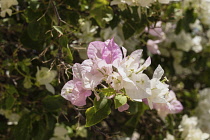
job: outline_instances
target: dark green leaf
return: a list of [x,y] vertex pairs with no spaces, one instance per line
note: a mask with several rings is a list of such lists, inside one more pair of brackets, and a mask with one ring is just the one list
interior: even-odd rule
[[88,127],[92,126],[98,123],[108,116],[111,112],[110,106],[111,104],[111,100],[107,100],[107,102],[101,109],[97,110],[94,106],[87,109],[85,115],[86,113],[86,125],[84,126]]
[[16,99],[11,95],[9,95],[6,99],[6,104],[5,102],[6,106],[6,110],[7,108],[8,110],[12,108],[14,104]]
[[46,110],[50,111],[54,111],[62,108],[60,107],[63,105],[63,101],[64,101],[62,97],[59,95],[55,95],[53,96],[48,96],[43,99],[43,104],[46,109]]

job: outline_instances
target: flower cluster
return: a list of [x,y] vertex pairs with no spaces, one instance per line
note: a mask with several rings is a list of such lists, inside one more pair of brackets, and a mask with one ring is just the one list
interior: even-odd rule
[[17,5],[18,3],[18,1],[16,0],[0,0],[1,14],[0,13],[1,17],[5,17],[7,12],[10,17],[12,15],[12,11],[13,10],[9,9],[12,5]]
[[209,138],[209,134],[205,133],[204,133],[200,130],[201,129],[197,127],[198,121],[197,117],[189,117],[186,115],[185,114],[182,118],[181,124],[179,126],[179,131],[183,132],[182,133],[182,138],[185,140],[205,140]]
[[197,116],[199,120],[198,119],[198,124],[202,130],[203,131],[209,133],[210,133],[210,106],[209,102],[210,100],[210,88],[206,88],[202,90],[201,89],[199,96],[200,94],[200,99],[198,103],[198,105],[196,109],[196,116]]
[[[130,5],[131,6],[140,6],[145,7],[149,6],[153,3],[157,1],[157,0],[113,0],[111,3],[111,5],[126,4]],[[171,1],[180,1],[178,0],[158,0],[159,3],[166,4],[167,4]]]
[[[151,109],[155,108],[161,110],[160,108],[166,108],[164,109],[174,110],[170,113],[178,112],[183,109],[180,102],[181,109],[174,108],[175,95],[169,94],[169,85],[165,83],[165,78],[161,81],[164,71],[159,64],[154,73],[151,80],[143,71],[152,63],[149,56],[146,61],[142,62],[140,61],[142,53],[142,50],[137,50],[133,52],[128,56],[125,55],[127,51],[124,47],[120,48],[114,41],[114,39],[111,39],[104,42],[98,41],[91,42],[88,47],[87,54],[89,59],[83,61],[82,64],[75,63],[72,68],[73,74],[73,79],[67,82],[62,89],[61,94],[64,98],[70,101],[73,105],[80,106],[86,105],[86,98],[91,95],[92,91],[98,99],[100,98],[97,92],[99,85],[101,85],[106,88],[113,89],[114,93],[123,95],[127,98],[136,101],[143,101],[147,103]],[[119,111],[124,111],[130,106],[126,103],[118,108]],[[108,98],[110,98],[116,95],[114,94]],[[165,106],[163,107],[157,107],[159,106]]]

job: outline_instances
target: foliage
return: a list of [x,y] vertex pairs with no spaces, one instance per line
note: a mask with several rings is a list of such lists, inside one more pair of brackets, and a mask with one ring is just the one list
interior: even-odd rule
[[[37,139],[41,140],[56,139],[119,139],[128,137],[133,139],[137,133],[137,139],[164,139],[169,133],[173,135],[177,138],[184,138],[179,130],[179,126],[184,115],[201,117],[198,112],[197,106],[200,106],[199,97],[199,91],[210,86],[210,59],[209,55],[210,51],[210,35],[209,2],[205,0],[199,0],[175,1],[165,4],[164,0],[152,1],[146,5],[143,3],[129,3],[129,0],[124,3],[119,0],[115,0],[117,4],[110,0],[7,0],[0,0],[1,7],[0,36],[0,139],[12,139],[23,140]],[[88,57],[86,52],[89,43],[93,41],[104,41],[113,37],[117,45],[127,48],[128,54],[138,49],[143,49],[142,59],[138,61],[139,63],[150,56],[152,60],[152,65],[144,71],[150,78],[157,67],[160,63],[169,82],[165,81],[176,94],[176,98],[183,104],[184,110],[180,113],[167,115],[164,119],[159,116],[158,110],[149,109],[148,105],[141,102],[134,101],[128,97],[123,88],[119,93],[109,87],[104,88],[103,83],[88,97],[84,106],[76,106],[61,97],[61,89],[69,80],[73,79],[73,73],[72,68],[75,63],[81,63]],[[127,111],[120,112],[116,109],[126,104],[130,105]],[[210,130],[201,130],[210,134]],[[115,97],[108,99],[107,97],[115,95]],[[9,3],[5,8],[5,1]],[[97,99],[97,94],[100,96],[100,100]],[[199,124],[205,124],[203,121]]]

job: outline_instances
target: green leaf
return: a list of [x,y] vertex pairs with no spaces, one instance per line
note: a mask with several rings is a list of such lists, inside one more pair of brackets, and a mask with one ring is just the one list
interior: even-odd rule
[[64,48],[66,48],[68,43],[68,39],[67,36],[64,35],[60,37],[59,40],[59,44]]
[[123,32],[125,39],[127,39],[131,37],[135,32],[136,30],[131,23],[132,22],[126,22],[123,26]]
[[62,105],[63,105],[63,101],[64,101],[62,97],[59,95],[56,95],[52,96],[48,96],[43,99],[43,104],[46,109],[46,110],[50,111],[54,111],[60,109],[61,109]]
[[62,27],[58,26],[53,26],[53,27],[60,35],[59,36],[63,35],[63,31]]
[[23,83],[24,88],[28,89],[32,87],[32,83],[30,78],[29,77],[25,77]]
[[35,121],[35,117],[34,114],[26,114],[24,115],[23,115],[19,121],[17,127],[16,125],[13,132],[12,130],[13,136],[12,134],[13,139],[18,140],[30,140],[31,138],[32,123]]
[[99,93],[100,93],[106,96],[110,96],[116,94],[116,91],[112,88],[103,88],[101,89],[100,89]]
[[6,109],[8,109],[8,110],[12,108],[16,100],[12,95],[9,95],[6,99]]
[[84,126],[88,127],[92,126],[98,123],[108,116],[111,112],[110,106],[111,104],[111,100],[107,100],[107,103],[105,105],[103,104],[100,109],[95,107],[95,106],[88,108],[85,113],[86,115],[86,125]]
[[73,62],[73,56],[69,47],[68,45],[67,48],[67,58],[68,62]]
[[103,6],[98,6],[91,9],[90,12],[91,17],[93,17],[96,21],[100,27],[104,28],[106,24],[107,23],[113,19],[113,12],[112,8],[108,6],[102,5]]
[[12,94],[16,93],[17,95],[18,93],[18,92],[16,88],[12,85],[7,85],[6,88],[7,93]]
[[28,28],[27,27],[28,34],[31,39],[35,41],[38,40],[40,34],[41,28],[41,27],[37,21],[29,23]]
[[94,100],[94,107],[95,111],[97,111],[101,109],[106,105],[109,100],[101,97],[99,101],[97,101],[96,97]]
[[127,103],[127,97],[121,94],[117,94],[114,99],[115,109],[116,109],[121,106]]

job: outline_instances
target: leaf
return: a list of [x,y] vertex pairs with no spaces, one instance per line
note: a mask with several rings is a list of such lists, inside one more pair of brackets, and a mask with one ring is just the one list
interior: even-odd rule
[[100,27],[104,28],[106,24],[107,23],[113,19],[113,11],[111,7],[103,5],[99,6],[97,6],[93,8],[90,10],[90,14],[96,21]]
[[63,105],[63,101],[64,101],[62,97],[59,95],[55,95],[53,96],[48,96],[43,99],[43,101],[42,101],[44,106],[46,110],[51,111],[55,111],[59,109],[61,109],[62,105]]
[[115,109],[116,109],[121,106],[127,103],[127,97],[121,94],[117,94],[114,99]]
[[30,78],[29,77],[25,77],[23,83],[24,88],[28,89],[32,87],[32,83]]
[[131,37],[135,32],[136,30],[130,22],[126,22],[123,26],[123,32],[125,39],[127,39]]
[[7,85],[6,88],[7,93],[12,94],[16,93],[17,95],[18,93],[18,92],[16,88],[12,85]]
[[6,106],[6,110],[7,108],[8,110],[12,108],[16,100],[12,95],[9,95],[6,99],[6,104],[5,102]]
[[68,43],[68,39],[67,36],[64,35],[60,37],[59,40],[59,44],[64,48],[66,48]]
[[44,116],[46,117],[42,118],[43,119],[35,122],[34,121],[32,133],[33,137],[34,140],[47,140],[51,138],[52,137],[55,126],[56,120],[52,115],[53,114],[45,114]]
[[41,27],[37,21],[29,23],[27,30],[28,32],[29,37],[33,40],[36,41],[39,39],[40,31],[41,31]]
[[68,45],[67,48],[67,58],[68,62],[73,62],[73,57],[70,49]]
[[26,114],[24,115],[23,115],[19,121],[17,127],[16,125],[13,132],[12,130],[13,136],[12,134],[13,139],[18,140],[30,140],[31,138],[32,124],[35,120],[35,116],[32,114]]
[[97,111],[101,109],[107,104],[108,100],[109,99],[101,98],[100,99],[98,102],[96,97],[94,100],[94,103],[95,111]]
[[101,89],[100,89],[99,93],[100,93],[108,97],[117,93],[116,92],[113,88],[103,88]]
[[99,109],[94,106],[87,109],[85,113],[86,115],[86,125],[84,126],[88,127],[92,126],[98,123],[108,116],[111,112],[110,106],[111,104],[111,100],[107,100],[107,103]]
[[53,26],[53,27],[59,34],[59,36],[62,36],[63,35],[63,31],[62,27],[58,26]]

